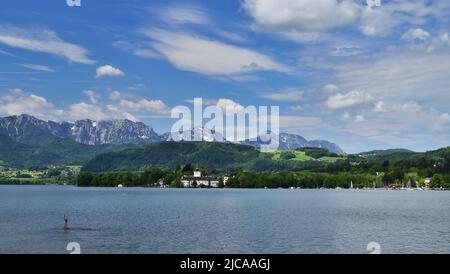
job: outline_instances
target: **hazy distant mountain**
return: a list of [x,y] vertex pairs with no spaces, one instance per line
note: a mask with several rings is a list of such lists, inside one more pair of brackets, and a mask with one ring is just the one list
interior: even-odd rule
[[[303,137],[299,135],[286,133],[279,133],[279,149],[283,150],[288,149],[295,149],[308,147],[323,148],[335,153],[340,154],[344,153],[342,149],[337,145],[328,141],[322,140],[314,140],[308,141]],[[251,145],[258,147],[264,144],[259,137],[258,140],[254,141],[247,140],[241,143],[244,144]]]
[[57,139],[55,132],[59,131],[58,130],[58,124],[53,122],[46,122],[38,119],[32,116],[26,115],[22,115],[18,116],[13,116],[2,118],[0,118],[0,134],[9,137],[13,141],[19,142],[24,144],[35,145],[41,145],[51,143]]
[[324,140],[312,140],[307,142],[306,147],[311,147],[324,148],[332,152],[339,154],[343,154],[344,152],[337,144]]
[[163,141],[173,141],[192,140],[196,140],[210,142],[226,142],[226,141],[222,135],[216,131],[205,128],[201,128],[197,127],[199,128],[193,128],[193,129],[189,131],[170,133],[166,133],[162,135],[161,136]]
[[[44,121],[29,115],[23,115],[0,118],[0,134],[6,135],[13,140],[21,143],[35,145],[49,144],[59,138],[71,140],[82,144],[91,145],[116,144],[132,144],[137,145],[148,144],[161,141],[182,141],[184,136],[190,136],[192,140],[200,140],[210,142],[227,142],[223,136],[219,133],[205,128],[195,128],[189,131],[181,133],[158,135],[152,128],[140,122],[135,122],[128,120],[95,121],[87,119],[73,122],[64,122]],[[337,145],[327,141],[315,140],[309,141],[299,135],[284,133],[279,134],[279,149],[293,149],[307,147],[314,147],[325,148],[332,152],[343,154],[342,149]],[[237,143],[259,147],[263,143],[259,137],[256,141],[247,140]]]
[[59,123],[51,121],[43,121],[29,115],[20,115],[0,118],[0,133],[7,136],[16,141],[27,144],[41,144],[50,142],[56,138],[69,139],[82,144],[92,145],[113,144],[146,144],[161,141],[161,137],[150,127],[140,122],[136,123],[129,120],[94,121],[90,120],[81,120],[73,122],[65,122]]
[[146,144],[161,141],[160,136],[150,127],[140,122],[133,122],[129,120],[94,121],[90,120],[80,120],[73,123],[62,123],[62,126],[67,129],[63,138],[69,138],[77,142],[90,145],[109,144]]
[[[342,149],[337,145],[328,141],[320,140],[316,140],[308,141],[303,137],[299,135],[284,133],[279,134],[279,149],[283,150],[300,148],[309,147],[324,148],[332,152],[340,154],[344,153]],[[228,142],[221,134],[205,128],[195,128],[191,130],[183,132],[177,132],[173,134],[169,133],[165,133],[162,139],[168,141],[177,141],[185,140],[187,139],[182,137],[192,138],[189,140],[195,140],[194,137],[195,137],[199,140],[210,142],[214,141],[217,142]],[[255,140],[247,140],[234,143],[236,143],[258,147],[266,143],[259,137]],[[172,137],[175,136],[175,139]]]

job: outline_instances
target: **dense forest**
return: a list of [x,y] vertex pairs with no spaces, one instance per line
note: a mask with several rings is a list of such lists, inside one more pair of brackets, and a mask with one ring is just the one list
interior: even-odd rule
[[[389,153],[384,153],[376,157],[365,155],[350,155],[344,160],[316,165],[311,165],[308,170],[296,171],[297,170],[281,171],[276,170],[280,165],[289,161],[276,161],[269,158],[258,160],[261,171],[251,171],[243,169],[231,172],[229,181],[224,186],[232,188],[286,188],[290,187],[309,188],[349,188],[352,182],[354,188],[367,188],[391,186],[403,187],[409,180],[413,187],[424,187],[425,178],[431,178],[430,188],[439,188],[450,189],[450,148],[423,153],[400,152],[396,151],[391,153],[404,154],[402,158],[398,155],[391,157]],[[127,186],[157,186],[160,179],[172,187],[181,187],[180,181],[181,175],[192,174],[195,165],[189,164],[184,166],[179,165],[174,169],[162,169],[155,167],[139,172],[103,172],[97,173],[83,172],[78,177],[78,186],[116,186],[120,184]],[[200,165],[196,168],[202,167],[203,173],[219,176],[225,175],[223,171],[215,169],[210,169],[206,166]],[[315,149],[313,153],[318,157],[323,157],[323,151]],[[392,157],[398,161],[390,161]]]
[[130,147],[132,145],[105,145],[91,146],[78,143],[70,140],[55,138],[50,139],[46,142],[43,142],[39,144],[26,144],[14,141],[5,135],[0,134],[0,166],[4,166],[16,168],[33,168],[37,166],[59,165],[63,164],[84,163],[98,155]]
[[83,172],[78,175],[77,181],[77,185],[81,187],[91,186],[100,187],[115,187],[120,184],[126,187],[134,187],[138,186],[145,187],[159,187],[161,180],[167,185],[173,187],[181,187],[180,177],[184,175],[191,175],[195,169],[200,169],[205,176],[208,172],[206,169],[189,164],[182,167],[179,166],[173,170],[163,169],[156,167],[150,168],[141,173],[123,172],[113,172],[95,173]]

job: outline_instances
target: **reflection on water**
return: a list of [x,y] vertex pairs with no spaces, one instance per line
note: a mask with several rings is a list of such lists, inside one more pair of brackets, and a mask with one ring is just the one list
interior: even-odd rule
[[[65,248],[69,242],[79,243],[83,253],[368,253],[367,246],[370,242],[380,243],[382,253],[450,253],[450,192],[362,190],[357,191],[339,190],[279,190],[195,189],[116,189],[82,188],[55,186],[0,186],[0,253],[68,253]],[[69,230],[63,230],[63,217],[66,213],[69,219]]]

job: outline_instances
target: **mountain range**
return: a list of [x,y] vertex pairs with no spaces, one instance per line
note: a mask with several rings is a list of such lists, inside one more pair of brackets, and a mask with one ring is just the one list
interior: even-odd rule
[[[24,144],[31,145],[46,145],[59,139],[70,140],[80,144],[93,146],[102,145],[142,145],[165,141],[180,141],[184,135],[190,136],[194,138],[208,142],[228,142],[219,134],[204,128],[195,128],[186,132],[172,134],[172,133],[159,134],[154,131],[153,128],[141,122],[135,122],[128,120],[95,121],[87,119],[70,122],[64,122],[44,121],[29,115],[24,114],[22,115],[0,118],[0,134],[8,137],[14,141]],[[322,140],[315,140],[309,141],[300,135],[285,133],[279,134],[279,149],[292,149],[308,147],[313,147],[324,148],[334,153],[343,154],[343,150],[337,145],[328,141]],[[238,143],[259,147],[263,142],[258,138],[254,141],[246,140]]]

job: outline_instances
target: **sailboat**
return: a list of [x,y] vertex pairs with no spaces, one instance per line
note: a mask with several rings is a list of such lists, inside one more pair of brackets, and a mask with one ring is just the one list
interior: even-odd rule
[[412,190],[412,183],[410,178],[407,183],[406,188],[408,190]]
[[352,180],[350,183],[350,189],[354,189]]

